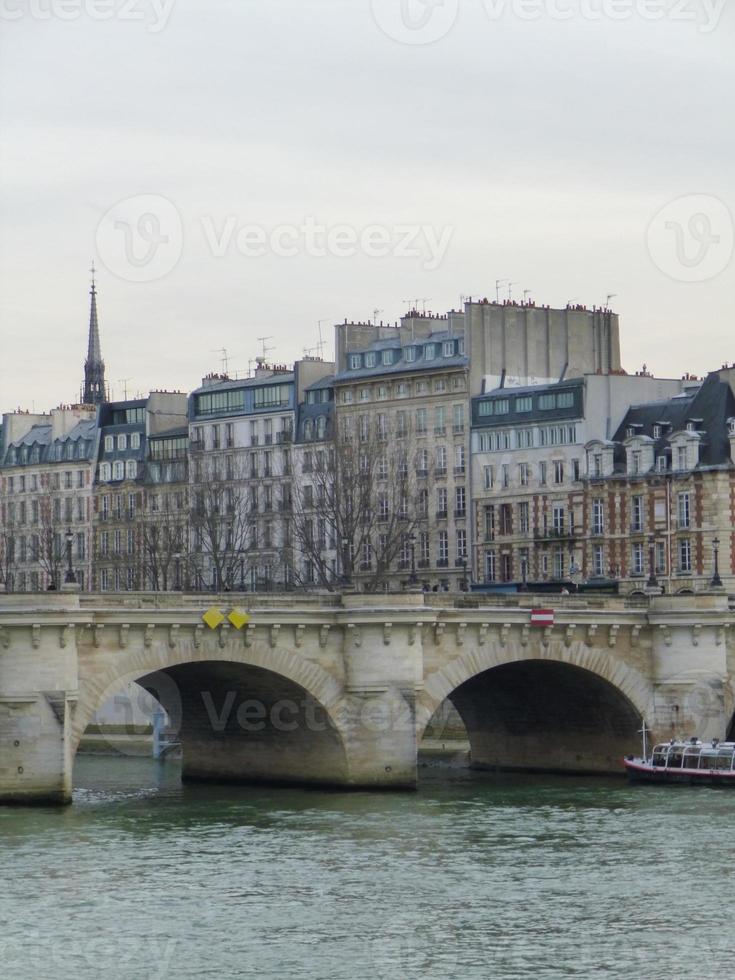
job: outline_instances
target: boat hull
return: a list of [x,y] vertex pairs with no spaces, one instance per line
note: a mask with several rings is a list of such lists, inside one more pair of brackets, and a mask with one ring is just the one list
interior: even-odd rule
[[635,783],[666,784],[693,785],[731,787],[735,788],[735,771],[727,770],[702,770],[658,767],[654,767],[639,760],[631,760],[625,759],[624,764],[629,780]]

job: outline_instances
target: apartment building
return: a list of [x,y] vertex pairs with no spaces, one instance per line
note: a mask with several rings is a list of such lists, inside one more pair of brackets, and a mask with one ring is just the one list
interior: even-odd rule
[[181,546],[176,540],[169,540],[172,528],[178,527],[185,512],[186,497],[181,490],[174,492],[165,482],[160,486],[151,478],[164,475],[151,457],[153,449],[158,451],[170,430],[187,432],[187,395],[177,392],[156,391],[141,399],[102,403],[98,411],[99,447],[94,486],[94,510],[93,588],[102,592],[169,588],[173,580],[171,555],[178,553]]
[[190,565],[191,586],[198,589],[223,588],[257,591],[292,587],[294,564],[291,521],[293,476],[292,447],[297,405],[304,400],[306,388],[334,368],[318,358],[305,358],[292,366],[268,366],[261,358],[253,378],[234,380],[222,375],[209,375],[189,398],[191,524]]
[[608,565],[591,565],[591,553],[584,543],[589,530],[585,483],[586,445],[594,439],[610,439],[632,402],[651,397],[672,396],[682,391],[682,381],[653,378],[646,374],[628,376],[621,373],[586,375],[549,384],[499,388],[472,399],[473,572],[475,581],[491,587],[514,588],[523,583],[575,582],[594,573],[601,577],[609,573]]
[[397,589],[409,583],[429,589],[459,588],[466,586],[469,557],[469,472],[468,361],[464,349],[463,315],[451,313],[445,317],[423,316],[414,312],[395,326],[347,323],[337,326],[335,389],[338,457],[351,453],[355,461],[353,483],[362,488],[361,475],[370,477],[364,482],[371,496],[341,545],[341,563],[345,577],[360,587]]
[[664,400],[636,402],[627,410],[612,439],[591,438],[585,446],[583,531],[584,535],[583,574],[590,576],[606,575],[619,581],[625,592],[662,588],[668,593],[686,593],[721,583],[732,592],[735,582],[735,367],[714,371],[701,384],[686,383],[684,392]]
[[94,405],[59,406],[48,414],[17,412],[4,415],[0,448],[0,578],[7,591],[34,591],[60,588],[66,577],[70,549],[75,578],[82,588],[88,588],[90,580],[91,507],[94,466],[97,453],[97,434]]

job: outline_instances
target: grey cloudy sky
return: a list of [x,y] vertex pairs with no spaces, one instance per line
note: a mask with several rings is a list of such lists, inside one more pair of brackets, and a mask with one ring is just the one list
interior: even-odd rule
[[115,396],[156,387],[189,389],[221,364],[216,348],[228,348],[231,370],[244,372],[266,334],[275,360],[291,360],[316,344],[320,319],[327,339],[336,320],[398,317],[418,297],[436,312],[459,305],[461,295],[494,295],[496,279],[512,279],[516,297],[527,288],[538,304],[602,303],[610,292],[621,315],[624,365],[632,372],[645,363],[662,376],[705,371],[735,358],[734,162],[735,4],[707,0],[227,0],[0,0],[0,409],[45,408],[76,397],[85,350],[90,260],[97,261],[102,347]]

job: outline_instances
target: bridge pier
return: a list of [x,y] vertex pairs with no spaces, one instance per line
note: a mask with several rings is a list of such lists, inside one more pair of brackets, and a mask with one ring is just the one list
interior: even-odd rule
[[[0,804],[37,805],[61,805],[71,802],[73,755],[71,733],[78,697],[77,654],[74,635],[69,635],[62,620],[52,629],[42,629],[40,624],[33,622],[33,615],[25,615],[13,631],[11,644],[8,628],[0,631]],[[44,599],[44,606],[65,608],[79,603],[77,597],[55,596]]]

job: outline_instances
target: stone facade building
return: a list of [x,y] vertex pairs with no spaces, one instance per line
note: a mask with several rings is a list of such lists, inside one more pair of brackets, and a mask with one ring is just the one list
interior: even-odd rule
[[367,583],[395,589],[412,582],[427,588],[457,588],[466,584],[469,559],[469,475],[468,360],[465,352],[462,314],[437,317],[414,314],[403,318],[398,326],[347,323],[337,326],[335,391],[338,438],[369,458],[367,465],[374,474],[372,532],[359,543],[348,540],[341,561],[358,587]]

